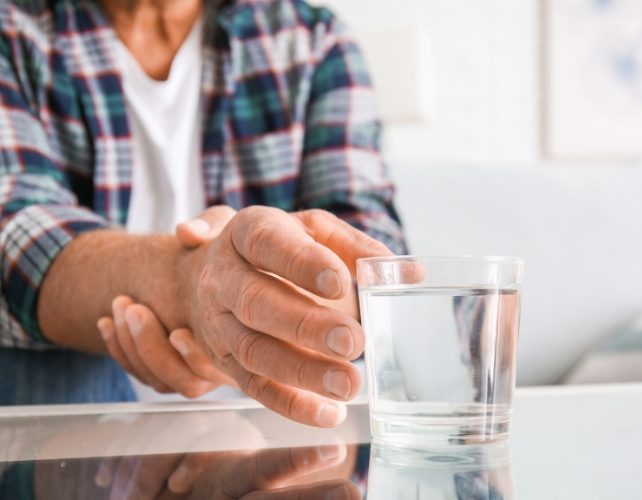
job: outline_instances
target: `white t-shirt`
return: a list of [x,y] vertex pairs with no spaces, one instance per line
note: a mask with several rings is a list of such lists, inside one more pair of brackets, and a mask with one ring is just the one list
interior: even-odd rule
[[206,208],[201,165],[201,126],[200,97],[202,66],[202,39],[203,21],[199,19],[178,51],[172,63],[167,81],[157,81],[148,76],[134,57],[122,42],[118,41],[118,54],[121,66],[126,108],[132,134],[134,159],[133,164],[132,188],[127,225],[128,232],[139,233],[173,232],[176,224],[187,220],[201,213]]
[[[173,232],[176,224],[187,220],[201,213],[206,208],[201,165],[202,116],[199,109],[202,71],[202,40],[203,20],[198,20],[174,58],[167,81],[157,81],[148,76],[134,57],[119,40],[117,45],[125,97],[125,103],[132,134],[134,153],[132,188],[127,225],[128,232],[141,233]],[[159,394],[130,377],[139,401],[185,401],[183,397],[177,394],[165,395]],[[204,396],[200,399],[217,399],[243,396],[238,390],[224,386]]]

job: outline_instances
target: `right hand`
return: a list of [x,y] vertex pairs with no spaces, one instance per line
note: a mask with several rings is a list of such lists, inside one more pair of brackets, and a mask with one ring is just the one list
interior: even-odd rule
[[363,330],[358,322],[347,314],[316,304],[314,300],[295,290],[286,280],[318,296],[329,299],[340,299],[350,291],[357,258],[391,254],[386,247],[327,212],[314,210],[289,214],[275,208],[251,207],[237,213],[210,244],[186,252],[178,273],[183,287],[179,295],[186,315],[185,321],[192,330],[197,341],[220,370],[237,383],[241,390],[267,407],[292,420],[321,427],[332,427],[342,422],[346,413],[344,402],[358,394],[361,384],[359,372],[350,362],[362,353],[365,341]]
[[[202,500],[214,498],[228,499],[267,500],[275,499],[286,500],[320,500],[328,498],[339,500],[360,500],[361,495],[356,485],[349,480],[333,478],[328,480],[311,484],[282,487],[300,477],[323,472],[329,476],[333,475],[331,471],[346,460],[346,448],[345,443],[325,446],[272,449],[265,449],[251,455],[233,457],[228,454],[218,467],[216,463],[199,476],[189,497],[194,500]],[[172,489],[172,477],[168,486]]]
[[[251,498],[256,499],[316,499],[333,498],[345,500],[355,500],[361,497],[357,487],[348,480],[339,478],[335,472],[346,461],[346,444],[339,442],[322,446],[273,449],[264,449],[254,452],[225,452],[195,453],[182,456],[173,454],[121,458],[102,463],[95,480],[103,488],[110,487],[110,499],[128,500],[132,499],[189,498],[194,500]],[[311,474],[328,477],[325,481],[293,486],[287,485]],[[333,497],[325,497],[331,490]],[[109,482],[103,482],[105,477],[109,477]]]

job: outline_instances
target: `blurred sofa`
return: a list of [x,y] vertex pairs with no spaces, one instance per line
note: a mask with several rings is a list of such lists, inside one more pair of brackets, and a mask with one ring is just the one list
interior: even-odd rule
[[611,340],[622,330],[630,331],[630,324],[642,311],[642,165],[617,166],[565,165],[522,167],[478,167],[393,165],[390,170],[397,185],[397,207],[404,223],[411,254],[432,254],[515,255],[526,259],[518,362],[517,385],[555,384],[567,378],[582,360]]

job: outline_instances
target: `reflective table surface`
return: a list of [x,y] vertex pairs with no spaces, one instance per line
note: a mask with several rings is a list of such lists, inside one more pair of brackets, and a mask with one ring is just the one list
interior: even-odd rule
[[293,423],[247,400],[208,403],[83,405],[0,408],[0,499],[153,499],[157,498],[226,499],[267,499],[330,500],[367,498],[387,500],[452,499],[609,499],[642,498],[642,384],[617,385],[527,388],[517,389],[510,440],[477,447],[458,445],[442,448],[399,448],[371,443],[367,405],[363,399],[350,405],[347,419],[338,429],[322,430]]

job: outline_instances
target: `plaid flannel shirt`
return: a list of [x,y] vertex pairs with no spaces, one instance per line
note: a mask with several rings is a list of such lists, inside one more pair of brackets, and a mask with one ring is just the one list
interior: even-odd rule
[[[388,245],[393,251],[402,252],[405,245],[392,203],[393,189],[379,152],[379,130],[373,92],[362,56],[343,26],[325,9],[311,7],[300,0],[240,0],[217,11],[213,1],[207,2],[203,45],[204,59],[201,99],[203,113],[202,168],[207,205],[226,204],[238,210],[257,203],[290,211],[315,208],[326,209]],[[132,181],[132,143],[114,45],[116,34],[95,0],[0,0],[0,262],[1,268],[0,347],[44,348],[48,344],[38,328],[36,312],[39,287],[55,256],[75,237],[85,231],[126,224]]]

